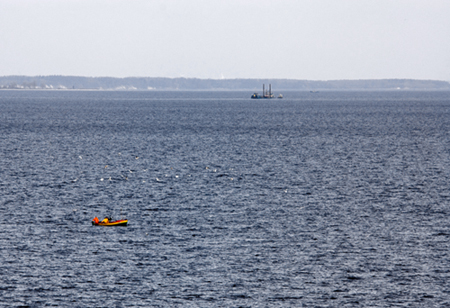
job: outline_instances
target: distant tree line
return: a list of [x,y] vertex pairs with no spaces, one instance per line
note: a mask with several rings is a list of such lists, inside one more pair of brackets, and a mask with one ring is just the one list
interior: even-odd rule
[[59,76],[54,75],[52,76],[6,76],[0,77],[0,89],[82,89],[115,90],[238,90],[261,91],[263,83],[268,87],[269,83],[275,91],[288,90],[309,91],[316,90],[390,90],[394,89],[413,90],[450,90],[450,83],[445,81],[431,80],[397,79],[363,80],[341,80],[319,81],[287,79],[212,79],[145,77],[129,77],[125,78],[101,77]]

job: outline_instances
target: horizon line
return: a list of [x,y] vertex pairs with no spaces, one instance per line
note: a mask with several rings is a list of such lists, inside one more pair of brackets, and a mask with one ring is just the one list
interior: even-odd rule
[[98,76],[76,75],[63,75],[59,74],[43,75],[20,75],[16,74],[14,75],[4,75],[0,76],[0,78],[15,77],[68,77],[91,78],[112,78],[117,79],[140,78],[169,79],[186,79],[209,80],[215,80],[219,81],[230,80],[284,80],[307,81],[357,81],[364,80],[362,81],[385,80],[405,80],[428,81],[441,81],[450,83],[450,80],[432,79],[403,78],[371,78],[349,79],[307,79],[285,78],[254,77],[250,78],[247,77],[243,78],[211,78],[189,77],[168,77],[136,76],[119,77],[113,76]]

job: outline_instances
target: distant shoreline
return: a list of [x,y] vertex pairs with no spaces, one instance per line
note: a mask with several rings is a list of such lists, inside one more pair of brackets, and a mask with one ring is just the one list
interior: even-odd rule
[[[44,91],[53,92],[248,92],[254,90],[237,89],[239,90],[227,89],[155,89],[151,90],[139,89],[123,90],[94,88],[82,89],[84,88],[74,89],[42,89],[38,88],[34,89],[24,88],[0,88],[0,92],[14,92],[18,91],[35,92],[46,92]],[[418,92],[422,91],[429,92],[450,92],[450,88],[430,88],[396,89],[385,88],[381,89],[324,89],[312,91],[313,90],[302,90],[284,89],[276,92],[310,92],[313,94],[324,92],[403,92]]]
[[0,81],[0,90],[59,90],[110,91],[222,91],[246,91],[261,92],[263,84],[271,84],[273,91],[380,91],[411,90],[450,90],[450,83],[446,81],[432,80],[398,79],[350,80],[336,80],[322,81],[287,79],[209,79],[185,78],[139,77],[128,77],[124,78],[104,77],[60,76],[1,76]]

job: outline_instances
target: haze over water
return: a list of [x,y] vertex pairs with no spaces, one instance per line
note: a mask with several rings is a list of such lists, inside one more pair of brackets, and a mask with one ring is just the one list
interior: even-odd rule
[[[154,307],[363,307],[424,307],[449,305],[450,254],[449,250],[450,92],[289,92],[280,100],[251,100],[248,92],[166,92],[0,91],[0,213],[4,223],[0,231],[0,293],[2,305],[35,307],[53,305],[66,307],[131,306]],[[129,218],[129,227],[105,228],[91,226],[91,219],[109,216]]]

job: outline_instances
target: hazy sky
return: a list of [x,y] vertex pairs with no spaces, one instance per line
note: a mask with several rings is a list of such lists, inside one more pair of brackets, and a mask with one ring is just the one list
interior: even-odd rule
[[0,75],[69,75],[126,77],[130,76],[220,78],[285,78],[319,80],[401,78],[450,80],[450,0],[33,0],[0,0]]

